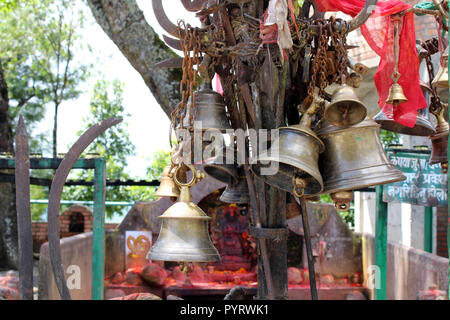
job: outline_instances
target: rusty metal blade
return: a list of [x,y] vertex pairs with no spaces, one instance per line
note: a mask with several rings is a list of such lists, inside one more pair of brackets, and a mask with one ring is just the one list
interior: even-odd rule
[[20,115],[17,129],[15,145],[15,173],[16,195],[16,204],[18,232],[19,254],[19,270],[20,292],[22,300],[33,300],[33,257],[32,228],[30,204],[30,165],[29,154],[28,137],[25,124],[22,115]]
[[202,10],[205,5],[208,2],[205,0],[181,0],[182,3],[186,10],[190,11],[191,12],[196,12]]
[[167,59],[155,64],[155,67],[162,68],[182,68],[183,60],[183,58],[178,57],[176,58]]
[[378,0],[366,0],[363,8],[359,13],[359,14],[349,21],[349,27],[350,25],[349,32],[350,32],[359,28],[366,22],[375,10],[376,6],[377,6]]
[[173,24],[167,16],[165,12],[162,4],[162,0],[152,0],[152,4],[155,16],[158,22],[163,29],[171,35],[177,38],[179,37],[177,29],[178,29],[177,25]]
[[121,118],[111,118],[103,121],[89,128],[75,143],[68,152],[56,171],[52,183],[49,196],[48,213],[48,237],[50,257],[52,267],[55,280],[57,286],[62,300],[69,300],[71,299],[69,290],[65,281],[64,272],[62,265],[60,243],[59,213],[61,196],[66,179],[71,169],[82,153],[97,137],[109,128],[121,122]]
[[[163,38],[166,44],[175,49],[181,51],[183,51],[181,45],[180,40],[178,39],[171,38],[165,35],[163,35]],[[191,48],[188,50],[192,50]]]

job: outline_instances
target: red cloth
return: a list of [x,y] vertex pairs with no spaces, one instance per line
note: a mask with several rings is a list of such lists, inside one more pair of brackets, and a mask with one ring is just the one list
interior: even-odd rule
[[[414,13],[410,12],[403,16],[400,23],[400,48],[398,69],[401,76],[398,82],[401,85],[408,100],[394,108],[392,104],[385,104],[389,93],[389,89],[393,83],[391,77],[394,67],[394,55],[393,24],[390,16],[412,7],[398,0],[379,1],[373,14],[361,28],[361,32],[368,44],[381,58],[380,64],[374,78],[380,99],[379,105],[384,114],[388,117],[405,126],[412,127],[416,124],[417,110],[427,107],[427,103],[423,95],[419,82],[420,78],[419,73],[419,59],[417,54],[414,18]],[[357,15],[364,6],[366,0],[316,0],[319,11],[323,12],[330,11],[340,11],[353,17]]]

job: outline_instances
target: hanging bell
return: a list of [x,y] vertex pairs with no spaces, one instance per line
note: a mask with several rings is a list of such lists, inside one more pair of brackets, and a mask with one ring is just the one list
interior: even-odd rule
[[217,250],[212,243],[208,230],[208,221],[212,219],[206,215],[205,212],[191,201],[190,187],[194,185],[200,178],[194,167],[189,165],[189,167],[194,175],[189,183],[182,183],[178,181],[177,174],[180,167],[177,168],[174,175],[174,179],[180,190],[179,200],[168,209],[159,217],[162,221],[160,232],[157,240],[148,253],[147,259],[167,261],[194,262],[207,262],[220,261],[220,256]]
[[411,128],[403,125],[389,118],[381,111],[373,118],[377,123],[381,125],[381,129],[408,135],[417,136],[429,136],[435,133],[435,129],[429,119],[429,115],[428,108],[424,108],[418,110],[415,126]]
[[226,203],[245,204],[249,203],[250,198],[249,197],[249,192],[246,178],[242,171],[242,167],[239,167],[238,171],[239,173],[239,178],[236,183],[228,184],[226,188],[220,197],[219,200]]
[[432,82],[432,86],[436,88],[449,88],[448,67],[448,56],[449,48],[447,47],[443,55],[444,65],[441,65],[436,76],[435,77]]
[[341,211],[348,211],[350,208],[350,202],[354,200],[354,198],[353,191],[341,191],[334,193],[330,194],[332,200],[334,201],[336,210]]
[[223,152],[215,157],[211,159],[204,164],[203,169],[208,175],[215,179],[228,185],[232,184],[236,184],[238,180],[238,176],[237,169],[235,163],[227,164],[226,151],[226,147]]
[[319,165],[324,183],[324,188],[322,193],[327,193],[332,194],[348,190],[354,190],[403,180],[407,178],[389,161],[382,145],[379,135],[380,126],[368,117],[366,120],[354,126],[345,128],[341,128],[322,122],[316,131],[318,135],[325,145],[325,152],[320,156]]
[[445,109],[443,106],[439,114],[434,113],[437,119],[436,134],[430,136],[432,143],[432,152],[429,163],[431,165],[441,163],[441,167],[442,173],[446,174],[448,171],[448,161],[447,152],[448,144],[449,128],[449,124],[445,120],[444,115]]
[[[194,93],[195,97],[195,110],[192,121],[201,122],[202,130],[204,131],[212,129],[219,130],[224,133],[228,129],[233,129],[231,125],[230,120],[226,111],[226,106],[222,95],[213,90],[212,91],[211,83],[207,82],[203,83],[201,88],[198,92]],[[192,99],[188,100],[187,114],[183,120],[184,127],[189,127],[190,109],[191,109]]]
[[404,94],[404,92],[402,86],[396,82],[390,87],[388,98],[386,99],[386,103],[389,104],[397,105],[408,101],[408,100]]
[[355,93],[354,89],[347,85],[343,85],[334,92],[332,96],[331,103],[326,106],[324,114],[324,118],[330,123],[336,126],[344,127],[353,125],[363,121],[367,114],[367,110],[363,103],[359,99]]
[[158,189],[155,193],[154,195],[158,197],[163,197],[178,198],[180,194],[179,188],[178,188],[173,179],[170,175],[171,166],[166,166],[163,171],[159,188]]
[[[287,127],[283,127],[279,128],[279,136],[275,143],[273,143],[269,149],[257,156],[256,160],[251,162],[251,169],[255,174],[258,177],[268,184],[285,191],[292,193],[298,197],[319,194],[323,188],[323,182],[319,171],[318,164],[319,154],[324,151],[324,144],[310,128],[311,116],[308,111],[319,106],[315,103],[309,109],[303,116],[300,124]],[[263,169],[278,167],[278,169],[271,175],[262,174]],[[264,164],[260,162],[269,162]]]

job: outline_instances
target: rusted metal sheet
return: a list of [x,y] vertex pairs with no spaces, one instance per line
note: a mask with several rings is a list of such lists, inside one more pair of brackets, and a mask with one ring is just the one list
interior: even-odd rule
[[206,0],[181,0],[182,3],[186,10],[190,11],[191,12],[195,12],[199,11],[203,9],[207,2]]
[[167,16],[165,12],[162,4],[162,0],[152,0],[152,4],[155,16],[158,22],[163,29],[171,35],[177,38],[179,37],[178,33],[178,29],[177,25],[173,24]]
[[112,118],[103,121],[93,126],[84,133],[71,148],[62,161],[55,174],[53,180],[49,196],[48,215],[48,236],[50,259],[56,284],[58,288],[62,300],[71,300],[70,293],[66,284],[64,275],[64,271],[62,267],[60,243],[59,212],[61,196],[66,179],[71,169],[82,153],[98,136],[109,128],[121,122],[121,118]]
[[[163,35],[163,38],[166,44],[175,49],[181,51],[183,51],[181,44],[179,39],[175,39],[167,36],[165,35]],[[189,48],[189,50],[192,50],[192,48]]]
[[30,165],[28,139],[27,132],[22,114],[19,119],[16,136],[15,147],[15,162],[16,168],[15,172],[16,190],[16,203],[18,231],[19,253],[19,276],[21,300],[33,300],[33,254],[32,229],[30,203]]

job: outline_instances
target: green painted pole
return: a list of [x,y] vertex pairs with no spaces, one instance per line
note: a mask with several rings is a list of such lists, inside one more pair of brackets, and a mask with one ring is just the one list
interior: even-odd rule
[[376,187],[376,210],[375,233],[375,264],[379,269],[379,273],[380,281],[374,281],[380,285],[375,287],[375,300],[386,300],[387,270],[387,204],[383,200],[383,186],[381,185]]
[[424,218],[424,251],[431,253],[432,253],[433,247],[433,208],[431,207],[425,207]]
[[95,162],[94,194],[94,203],[93,214],[94,218],[93,225],[93,236],[92,259],[92,300],[103,300],[104,296],[104,279],[105,243],[105,206],[106,184],[106,167],[104,158],[97,158]]

